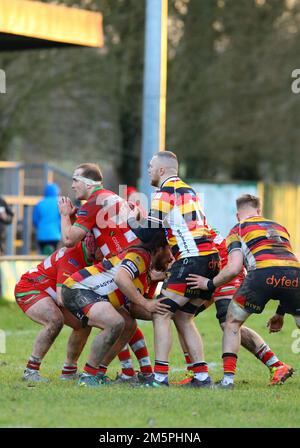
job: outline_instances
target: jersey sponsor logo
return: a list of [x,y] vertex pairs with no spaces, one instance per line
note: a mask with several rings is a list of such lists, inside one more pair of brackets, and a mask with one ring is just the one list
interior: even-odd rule
[[211,260],[208,264],[209,269],[216,270],[220,269],[221,267],[221,262],[218,260]]
[[117,238],[114,236],[113,235],[112,240],[114,243],[117,251],[120,252],[122,251],[122,247],[119,242]]
[[69,263],[75,266],[76,267],[80,266],[79,265],[79,264],[74,258],[70,258],[68,261],[68,263]]
[[92,288],[95,290],[99,288],[104,288],[112,284],[113,282],[114,284],[114,279],[112,279],[114,278],[110,279],[96,285]]
[[78,216],[87,216],[88,214],[88,210],[78,210],[77,215]]
[[247,300],[245,303],[245,307],[252,309],[259,312],[262,310],[262,307],[258,305],[250,303]]

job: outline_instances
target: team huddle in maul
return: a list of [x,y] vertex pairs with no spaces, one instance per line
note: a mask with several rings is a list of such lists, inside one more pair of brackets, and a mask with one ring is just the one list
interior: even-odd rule
[[[278,223],[262,217],[260,198],[246,193],[236,199],[237,222],[226,239],[207,222],[196,192],[178,176],[178,163],[176,155],[169,151],[162,151],[152,157],[148,169],[151,185],[157,188],[148,213],[139,203],[131,202],[104,188],[102,174],[98,164],[87,163],[77,166],[73,174],[72,188],[77,200],[87,201],[77,210],[68,197],[60,197],[59,202],[63,247],[23,275],[15,288],[15,298],[22,311],[32,320],[44,326],[35,341],[32,352],[23,375],[24,381],[49,382],[39,373],[41,362],[65,324],[73,328],[67,344],[66,360],[60,376],[61,380],[76,380],[80,386],[98,387],[103,385],[128,384],[138,387],[169,387],[169,359],[172,341],[171,325],[174,321],[189,375],[178,383],[183,387],[195,387],[233,389],[240,344],[270,369],[270,385],[283,384],[293,373],[293,368],[280,360],[258,333],[243,324],[250,315],[261,313],[270,298],[279,302],[276,312],[268,321],[269,331],[276,332],[283,327],[285,313],[292,314],[300,329],[300,263],[292,250],[288,231]],[[205,359],[202,339],[194,320],[214,302],[216,309],[216,316],[223,331],[222,353],[224,376],[220,381],[213,383]],[[152,367],[142,331],[137,325],[137,319],[153,322],[155,363]],[[93,327],[101,330],[94,338],[82,373],[77,373],[77,362]],[[114,381],[106,375],[109,365],[118,356],[122,369]],[[140,371],[135,373],[129,347],[139,361]]]

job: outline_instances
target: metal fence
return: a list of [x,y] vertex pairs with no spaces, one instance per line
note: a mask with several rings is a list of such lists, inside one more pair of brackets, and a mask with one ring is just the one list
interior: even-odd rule
[[57,168],[47,164],[26,164],[15,162],[0,162],[0,194],[12,208],[14,212],[14,218],[12,224],[6,227],[6,234],[5,255],[26,255],[35,252],[35,242],[33,237],[32,220],[32,211],[35,204],[42,198],[45,185],[54,182],[58,184],[63,195],[70,195],[71,189],[71,182],[72,176]]

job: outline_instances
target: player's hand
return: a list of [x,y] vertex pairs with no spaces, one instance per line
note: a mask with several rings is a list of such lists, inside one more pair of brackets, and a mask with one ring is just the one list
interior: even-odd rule
[[150,277],[153,282],[161,282],[165,280],[167,276],[167,272],[158,271],[154,269],[151,269],[150,273]]
[[269,329],[269,333],[278,332],[282,329],[284,321],[284,317],[282,315],[276,314],[270,318],[267,324],[267,326]]
[[161,314],[165,314],[170,310],[170,306],[162,303],[160,302],[165,299],[162,298],[160,299],[152,300],[147,302],[146,309],[148,312],[153,313]]
[[69,197],[61,196],[59,199],[58,203],[59,213],[64,216],[70,216],[76,213],[76,208],[72,203],[72,202]]
[[193,274],[189,274],[186,278],[187,285],[191,288],[189,289],[197,289],[208,290],[207,286],[207,282],[210,280],[208,278],[200,276],[200,275]]

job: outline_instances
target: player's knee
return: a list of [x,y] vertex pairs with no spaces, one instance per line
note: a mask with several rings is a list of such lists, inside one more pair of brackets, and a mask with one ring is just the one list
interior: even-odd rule
[[124,318],[120,315],[116,317],[110,326],[110,331],[113,338],[116,338],[120,336],[120,335],[123,331],[125,327],[125,322]]
[[162,294],[161,293],[158,297],[158,299],[164,299],[160,302],[169,306],[169,312],[174,313],[179,310],[180,306],[177,302],[167,297]]
[[64,319],[63,315],[56,314],[58,315],[50,321],[46,326],[47,329],[49,333],[53,336],[55,336],[60,332],[64,325]]

